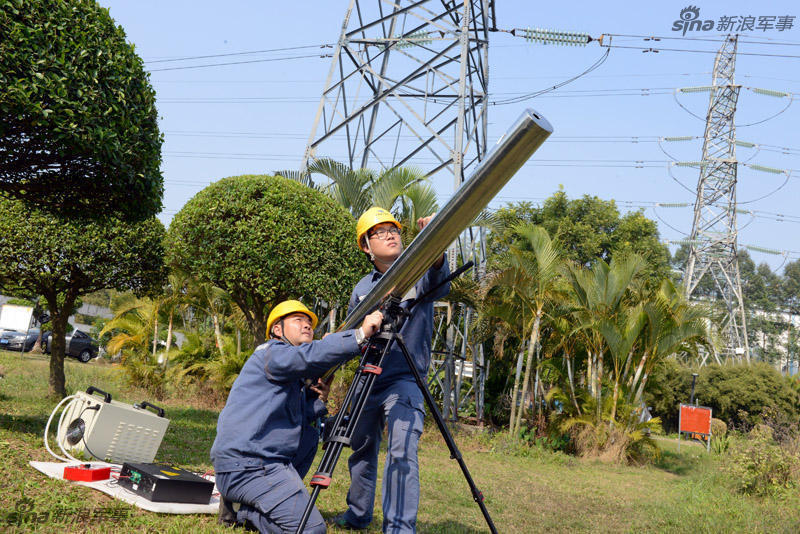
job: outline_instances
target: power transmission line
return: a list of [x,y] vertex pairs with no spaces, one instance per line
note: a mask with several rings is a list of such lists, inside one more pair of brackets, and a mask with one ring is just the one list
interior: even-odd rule
[[555,85],[518,97],[502,100],[490,102],[494,105],[502,105],[518,103],[532,99],[541,95],[558,89],[590,73],[601,66],[606,60],[610,54],[610,50],[608,50],[599,59],[584,71]]
[[[607,45],[600,45],[608,48],[625,49],[632,49],[655,53],[666,52],[706,53],[709,54],[713,54],[717,53],[713,50],[682,49],[674,48],[657,48],[642,46],[629,46],[609,44]],[[761,57],[770,57],[783,58],[800,59],[800,55],[782,54],[776,54],[749,52],[737,52],[737,55]]]
[[283,57],[231,62],[226,62],[188,66],[170,67],[155,69],[149,69],[149,72],[156,72],[193,69],[232,65],[259,63],[280,61],[311,58],[328,58],[332,56],[329,54],[313,54],[311,55],[307,55]]
[[[690,136],[674,137],[653,135],[615,136],[610,135],[594,136],[589,135],[567,136],[560,136],[554,135],[548,138],[548,144],[556,142],[561,143],[629,143],[633,144],[646,143],[656,143],[660,141],[685,141],[702,139],[702,136]],[[262,138],[282,138],[305,139],[306,135],[299,132],[249,132],[227,131],[197,130],[164,130],[164,134],[170,136],[230,137],[261,139]],[[790,152],[796,152],[800,156],[800,148],[789,147],[764,143],[737,141],[738,145],[747,148],[758,148],[765,151],[769,151],[791,155]],[[401,135],[400,138],[416,138],[412,135]],[[753,146],[746,146],[741,143],[746,143]]]
[[[719,34],[719,38],[675,36],[656,36],[650,35],[620,34],[606,33],[605,35],[611,37],[623,37],[657,41],[664,40],[697,41],[713,42],[718,44],[728,35],[724,34]],[[763,39],[768,42],[751,41],[752,37],[745,34],[739,34],[739,42],[749,44],[758,44],[780,46],[800,46],[800,42],[796,41],[789,41],[779,42],[772,38],[759,36],[760,39]]]
[[330,48],[334,45],[329,43],[323,43],[325,44],[289,47],[269,49],[227,53],[203,55],[163,59],[149,60],[144,61],[148,64],[187,61],[202,59],[248,55],[305,49],[316,48]]

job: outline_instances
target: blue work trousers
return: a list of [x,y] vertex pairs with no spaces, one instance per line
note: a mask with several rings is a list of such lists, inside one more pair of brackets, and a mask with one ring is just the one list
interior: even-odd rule
[[[273,534],[294,533],[299,525],[300,519],[309,500],[309,494],[299,474],[291,464],[278,462],[268,464],[260,468],[216,473],[216,484],[222,496],[229,501],[241,504],[236,516],[239,523],[249,522],[263,534]],[[326,527],[322,517],[315,506],[303,532],[314,534],[326,533]]]
[[372,520],[376,486],[378,456],[384,425],[388,427],[388,442],[382,487],[383,531],[391,534],[416,532],[416,522],[420,491],[418,457],[418,442],[423,430],[424,414],[424,399],[415,381],[397,380],[372,391],[353,435],[351,446],[353,451],[349,459],[351,485],[347,497],[348,509],[344,517],[353,526],[366,527]]
[[[236,517],[237,522],[242,524],[248,521],[262,533],[272,533],[295,532],[302,514],[309,499],[309,495],[302,481],[313,462],[318,445],[318,433],[315,428],[307,427],[303,433],[294,460],[290,463],[276,461],[257,468],[216,473],[216,484],[222,497],[231,503],[239,503],[240,507]],[[315,507],[303,532],[324,533],[326,529],[322,517]]]

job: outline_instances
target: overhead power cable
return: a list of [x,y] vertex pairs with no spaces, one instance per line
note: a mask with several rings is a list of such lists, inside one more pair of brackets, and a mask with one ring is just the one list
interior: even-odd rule
[[[494,105],[502,105],[521,102],[539,96],[546,98],[574,98],[620,96],[641,96],[662,95],[708,91],[713,88],[709,86],[682,88],[663,87],[641,88],[605,88],[566,90],[557,91],[553,94],[548,94],[563,86],[559,84],[530,93],[522,92],[497,92],[489,95],[496,98],[501,95],[514,95],[506,98],[490,101]],[[212,103],[227,104],[288,102],[295,103],[305,103],[318,101],[313,95],[303,96],[294,94],[285,96],[221,97],[176,98],[163,97],[159,99],[160,103],[200,104]],[[789,103],[781,110],[775,114],[758,122],[762,122],[783,113],[800,93],[794,93],[746,87],[754,93],[777,97],[789,97]],[[415,98],[425,98],[423,94],[397,93],[396,97]],[[434,101],[451,104],[455,96],[443,98]],[[688,110],[679,100],[678,105],[698,119],[705,120]],[[758,123],[751,123],[739,126],[750,126]]]
[[311,54],[313,55],[290,56],[286,57],[259,59],[242,61],[217,63],[196,65],[188,66],[170,67],[155,69],[149,69],[149,72],[157,72],[203,68],[222,66],[246,64],[280,61],[313,58],[329,58],[333,56],[330,54]]
[[[651,46],[632,46],[613,44],[614,37],[624,37],[641,39],[647,42],[655,42],[671,39],[679,39],[683,42],[692,41],[703,41],[719,43],[722,39],[669,36],[653,36],[605,33],[598,38],[594,38],[586,34],[574,32],[567,32],[525,28],[517,28],[510,30],[500,30],[525,39],[532,43],[566,45],[585,45],[591,42],[597,42],[601,47],[640,50],[645,53],[676,52],[701,53],[716,54],[718,50],[705,50],[678,48],[655,48]],[[800,55],[751,52],[736,51],[738,55],[765,57],[800,58]],[[786,43],[755,41],[744,39],[739,42],[747,44],[781,46],[796,46],[800,43]]]
[[[639,39],[646,41],[679,40],[683,42],[688,41],[696,41],[713,42],[718,43],[728,35],[720,33],[719,38],[703,37],[697,37],[675,36],[677,35],[667,36],[639,35],[631,34],[618,34],[608,33],[604,36],[615,37],[621,37]],[[776,46],[800,46],[800,41],[786,41],[780,42],[772,38],[759,36],[758,39],[762,39],[765,41],[754,41],[752,37],[745,34],[740,34],[738,43],[771,45]]]
[[164,63],[169,62],[188,61],[202,59],[248,55],[296,50],[316,48],[330,48],[335,45],[328,43],[322,44],[268,49],[216,54],[202,55],[164,59],[148,60],[144,61],[147,64]]
[[[716,54],[717,50],[680,49],[682,48],[657,48],[642,46],[628,46],[612,44],[600,44],[604,47],[618,49],[628,49],[639,50],[645,53],[676,52],[697,53]],[[737,52],[737,55],[744,56],[769,57],[800,59],[800,55],[786,54],[777,54],[750,52]]]
[[[499,30],[524,38],[530,42],[545,45],[580,46],[584,46],[595,39],[584,33],[541,29],[537,28],[516,28],[511,30]],[[564,86],[590,73],[602,65],[609,56],[610,50],[608,51],[581,73],[566,79],[552,86],[516,97],[492,101],[491,105],[505,105],[523,102],[535,98]]]
[[[780,255],[786,257],[792,256],[793,257],[800,255],[800,251],[783,250],[755,245],[739,244],[737,248],[773,255]],[[667,245],[701,245],[705,243],[699,240],[683,239],[677,240],[664,240],[663,243]]]
[[[692,208],[694,203],[686,202],[669,202],[645,200],[611,199],[618,205],[628,208],[653,209],[658,208],[672,209],[679,208]],[[776,222],[784,222],[800,224],[800,215],[796,215],[752,209],[744,209],[738,208],[737,213],[746,215]],[[498,195],[494,200],[501,201],[529,201],[538,202],[545,201],[547,197],[508,196]],[[210,182],[193,180],[166,179],[165,182],[170,185],[201,186],[207,186]],[[284,155],[274,155],[273,159],[284,160],[291,160],[296,158]],[[449,198],[448,194],[437,193],[437,197],[444,199]]]
[[[685,141],[702,139],[702,136],[660,136],[652,135],[622,136],[602,135],[594,136],[590,135],[564,136],[554,135],[548,138],[548,143],[630,143],[634,144]],[[259,139],[264,138],[278,138],[307,139],[307,134],[300,132],[264,132],[192,130],[166,130],[162,132],[168,136],[215,137],[230,137]],[[757,148],[763,151],[769,151],[789,155],[800,155],[800,148],[788,147],[777,145],[737,140],[737,146],[748,148]],[[398,136],[402,139],[418,139],[413,134]]]
[[[788,102],[784,107],[774,114],[755,122],[744,124],[735,124],[738,128],[751,126],[763,123],[776,117],[786,111],[794,101],[794,97],[799,95],[794,93],[744,86],[743,89],[747,89],[756,94],[780,98],[788,98]],[[678,97],[678,93],[690,93],[711,92],[717,89],[713,86],[699,86],[691,87],[677,88],[673,94],[676,104],[690,115],[699,120],[705,122],[706,119],[694,113],[681,103]]]

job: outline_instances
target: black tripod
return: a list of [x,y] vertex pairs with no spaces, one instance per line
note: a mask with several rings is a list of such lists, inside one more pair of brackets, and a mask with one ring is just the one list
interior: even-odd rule
[[[317,471],[311,479],[312,492],[296,533],[301,533],[305,527],[320,491],[330,485],[332,475],[344,446],[350,446],[352,436],[375,381],[381,372],[383,363],[394,342],[400,348],[430,411],[451,453],[451,458],[457,461],[471,490],[473,498],[480,508],[492,534],[498,533],[483,501],[483,496],[476,486],[462,457],[425,383],[422,379],[399,331],[409,312],[401,307],[399,299],[390,296],[382,307],[384,318],[380,333],[372,336],[361,358],[356,377],[347,391],[342,408],[334,419],[332,427],[324,439],[324,453]],[[451,278],[461,273],[455,272]]]

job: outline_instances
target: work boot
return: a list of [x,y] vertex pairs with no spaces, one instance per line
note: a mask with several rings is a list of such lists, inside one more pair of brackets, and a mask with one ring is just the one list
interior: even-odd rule
[[220,502],[217,523],[230,527],[237,526],[237,515],[232,503],[220,496]]
[[338,528],[346,530],[366,530],[366,527],[362,527],[356,526],[350,523],[345,517],[345,512],[333,517],[333,518],[326,520],[329,525],[338,527]]

